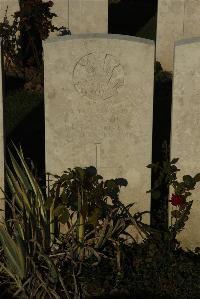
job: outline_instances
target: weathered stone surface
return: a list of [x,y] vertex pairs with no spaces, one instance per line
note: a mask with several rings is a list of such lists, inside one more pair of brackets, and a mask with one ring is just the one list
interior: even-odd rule
[[[68,27],[68,23],[72,34],[89,33],[108,33],[108,0],[69,0],[69,6],[68,4],[68,0],[54,0],[54,4],[51,9],[51,12],[57,13],[58,17],[53,18],[53,25],[59,27],[63,26]],[[51,37],[58,36],[56,32],[51,33]]]
[[[13,18],[14,13],[20,10],[18,0],[0,0],[0,22],[4,22],[5,13],[9,24],[10,25],[12,25],[14,20],[14,16]],[[20,34],[19,30],[18,32],[17,30],[16,37],[18,38]],[[12,61],[10,65],[13,65]],[[7,14],[6,12],[7,10]],[[4,59],[5,61],[5,58]]]
[[200,35],[200,26],[197,25],[200,23],[200,0],[159,0],[158,3],[157,29],[156,55],[156,59],[160,62],[163,68],[168,71],[173,71],[174,42],[181,39],[186,38],[196,37]]
[[160,62],[164,70],[172,71],[173,67],[173,62],[174,44],[175,40],[182,38],[183,34],[184,7],[185,0],[159,0],[158,3],[157,26],[156,47],[156,60]]
[[[2,83],[2,75],[1,58],[0,60],[0,171],[0,186],[4,191],[4,140],[3,123],[3,102]],[[5,204],[4,200],[2,200],[4,197],[4,195],[2,191],[0,189],[0,209],[5,209]],[[4,216],[4,212],[2,211],[0,211],[0,221],[2,220]],[[0,54],[1,52],[1,37],[0,39]]]
[[[145,192],[151,188],[151,177],[150,170],[145,166],[151,163],[152,139],[153,95],[154,49],[153,41],[137,38],[117,35],[91,34],[93,35],[79,35],[67,36],[48,40],[43,43],[44,53],[44,79],[45,101],[45,132],[46,172],[61,174],[62,171],[78,166],[83,167],[92,165],[97,167],[99,173],[106,179],[125,177],[128,181],[128,186],[120,191],[120,197],[124,203],[136,202],[132,210],[134,212],[146,210],[150,210],[150,196]],[[149,216],[144,220],[149,223]]]
[[8,5],[7,15],[8,21],[13,22],[13,17],[12,15],[17,11],[19,11],[19,5],[18,0],[1,0],[0,3],[0,22],[3,22],[5,14],[7,7]]
[[[200,145],[200,103],[199,99],[200,95],[200,38],[195,38],[177,42],[175,47],[174,76],[173,91],[172,114],[171,143],[171,159],[176,157],[180,158],[176,166],[182,170],[177,173],[177,177],[180,182],[182,179],[183,175],[194,175],[200,172],[200,155],[199,151]],[[194,249],[196,246],[200,246],[200,230],[198,229],[200,216],[200,202],[199,195],[200,185],[198,182],[194,191],[193,189],[191,199],[194,201],[189,219],[183,231],[177,236],[180,241],[182,246]],[[173,190],[171,189],[171,194]]]
[[[108,0],[69,0],[69,6],[68,4],[68,0],[53,0],[54,4],[50,9],[51,12],[57,14],[57,17],[53,17],[52,22],[53,26],[59,27],[63,26],[68,27],[68,23],[72,34],[87,33],[108,33]],[[6,8],[8,5],[8,9],[7,16],[9,21],[13,21],[13,17],[11,16],[14,12],[19,11],[19,7],[18,0],[0,0],[0,22],[2,22],[5,14]],[[52,38],[58,35],[57,31],[49,33]],[[44,0],[44,2],[48,2],[50,0]]]
[[185,7],[184,20],[183,37],[185,38],[198,37],[200,34],[200,29],[198,24],[200,23],[200,1],[198,0],[185,0]]

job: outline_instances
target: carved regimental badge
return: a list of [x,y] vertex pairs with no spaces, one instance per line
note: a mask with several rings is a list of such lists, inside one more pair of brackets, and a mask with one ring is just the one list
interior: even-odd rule
[[94,100],[105,99],[111,98],[112,96],[117,95],[124,84],[124,74],[123,69],[118,59],[112,55],[108,54],[98,55],[95,53],[90,53],[81,58],[75,65],[73,72],[73,81],[75,89],[82,95]]

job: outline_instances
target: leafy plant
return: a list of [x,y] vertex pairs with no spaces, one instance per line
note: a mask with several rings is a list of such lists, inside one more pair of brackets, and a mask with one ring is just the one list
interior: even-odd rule
[[2,39],[2,45],[5,68],[6,72],[14,72],[19,77],[23,76],[27,82],[25,85],[26,89],[33,90],[33,86],[37,89],[43,85],[43,69],[42,46],[42,40],[44,40],[48,37],[50,32],[56,31],[60,32],[67,28],[63,27],[57,27],[51,24],[52,18],[58,16],[54,13],[50,13],[50,9],[53,5],[53,1],[44,2],[41,0],[19,0],[20,7],[20,11],[15,12],[13,16],[13,22],[10,26],[7,16],[7,9],[5,13],[4,22],[0,22],[0,36]]
[[[84,241],[85,235],[91,231],[91,228],[97,230],[100,221],[104,220],[114,209],[118,209],[116,214],[118,218],[123,219],[131,205],[130,204],[127,210],[120,201],[118,194],[120,190],[118,186],[125,186],[129,183],[123,178],[114,179],[98,182],[104,178],[97,174],[96,168],[92,166],[82,169],[79,167],[75,167],[75,170],[64,171],[63,176],[52,175],[57,179],[53,184],[52,188],[49,190],[50,195],[47,201],[47,205],[54,206],[53,210],[59,221],[63,223],[67,223],[69,229],[70,225],[69,220],[71,215],[65,211],[70,211],[75,215],[77,215],[76,225],[77,229],[77,240],[81,243]],[[132,220],[133,223],[137,228],[139,232],[140,230],[133,218]],[[108,198],[111,198],[111,204],[108,203]]]
[[163,238],[166,244],[168,244],[170,248],[174,245],[178,243],[175,239],[177,234],[183,229],[190,213],[193,201],[186,201],[187,197],[191,196],[193,194],[189,190],[194,190],[196,184],[200,179],[200,172],[193,177],[189,175],[183,175],[183,182],[178,182],[176,174],[179,170],[175,164],[178,162],[179,158],[175,158],[169,161],[167,154],[169,150],[169,146],[168,148],[166,143],[162,146],[165,148],[165,159],[162,166],[159,165],[159,163],[151,164],[147,165],[146,167],[151,169],[156,172],[159,172],[159,177],[155,183],[153,189],[147,191],[146,193],[152,193],[154,199],[160,198],[161,194],[159,190],[160,185],[165,182],[166,186],[172,186],[174,189],[171,200],[169,200],[174,206],[178,206],[178,209],[172,211],[171,214],[172,218],[175,218],[175,224],[170,226],[166,232],[161,232],[151,229],[146,228],[153,233],[158,235],[163,234]]
[[51,235],[48,211],[44,206],[45,200],[38,184],[28,167],[23,155],[22,149],[18,150],[13,143],[20,162],[19,165],[9,149],[9,153],[14,171],[12,172],[6,163],[6,177],[12,196],[12,201],[6,199],[11,208],[13,218],[1,225],[0,230],[0,239],[5,255],[5,264],[1,263],[1,269],[11,280],[11,287],[14,280],[13,290],[15,290],[14,296],[20,296],[20,298],[47,298],[59,298],[55,290],[56,285],[60,282],[67,297],[68,295],[67,291],[64,286],[61,278],[53,262],[49,257],[54,238],[53,231]]
[[[130,262],[126,258],[131,258],[134,265],[139,269],[140,265],[147,265],[147,269],[143,273],[147,290],[150,290],[147,282],[149,278],[148,269],[152,267],[152,271],[162,271],[162,276],[166,271],[167,264],[159,258],[162,252],[168,259],[172,259],[171,254],[178,249],[175,237],[177,232],[182,229],[191,208],[191,202],[187,203],[186,198],[190,195],[187,191],[193,189],[199,178],[199,173],[193,178],[185,175],[181,183],[177,182],[175,174],[178,170],[174,164],[179,160],[175,159],[165,164],[161,170],[168,174],[168,183],[173,185],[175,192],[172,202],[182,207],[181,214],[174,225],[165,233],[152,230],[150,226],[144,224],[141,220],[144,212],[131,215],[129,209],[132,205],[124,206],[119,199],[120,186],[127,186],[127,181],[122,178],[113,179],[102,182],[103,177],[97,174],[96,168],[92,166],[84,168],[76,167],[72,170],[64,171],[62,176],[53,175],[56,180],[48,191],[47,201],[44,197],[35,177],[31,172],[25,160],[21,147],[19,151],[13,143],[17,154],[18,162],[9,149],[13,172],[6,162],[6,176],[13,199],[5,198],[11,208],[13,217],[0,225],[0,241],[5,255],[0,260],[0,270],[4,274],[4,278],[9,284],[9,288],[16,298],[55,298],[80,299],[83,294],[87,295],[89,291],[85,268],[96,271],[106,264],[112,269],[113,288],[118,289],[122,285],[129,272],[136,278]],[[143,243],[139,245],[132,237],[132,243],[126,243],[127,234],[126,229],[129,225],[134,225],[144,238]],[[66,231],[61,233],[60,228],[61,223],[67,226]],[[136,246],[140,252],[139,256],[134,254]],[[163,281],[162,289],[166,288]],[[161,279],[167,279],[163,275]],[[148,165],[149,169],[154,166]]]
[[[50,196],[46,202],[44,197],[36,180],[29,168],[23,155],[22,149],[18,150],[13,143],[17,156],[18,162],[14,157],[9,148],[10,158],[13,170],[13,172],[6,162],[6,177],[12,197],[11,201],[6,195],[6,200],[11,208],[12,218],[1,225],[0,230],[0,240],[4,253],[4,260],[0,263],[1,271],[7,276],[12,291],[16,297],[25,298],[35,298],[35,296],[40,296],[37,298],[58,298],[57,288],[58,284],[62,286],[62,290],[67,298],[71,298],[60,275],[58,257],[61,255],[69,257],[68,264],[75,263],[75,269],[79,265],[80,267],[78,272],[81,271],[81,266],[85,259],[89,260],[94,257],[98,260],[92,264],[96,265],[100,262],[102,257],[106,259],[104,249],[114,246],[116,254],[116,261],[120,270],[120,259],[119,244],[124,241],[119,237],[126,227],[131,224],[130,218],[127,214],[128,208],[120,206],[118,198],[119,186],[128,184],[125,179],[119,179],[106,181],[104,188],[102,189],[103,184],[98,184],[98,180],[100,176],[96,176],[96,169],[90,167],[85,170],[77,168],[67,176],[65,171],[61,180],[55,184]],[[64,239],[61,238],[59,230],[57,238],[55,233],[54,226],[58,221],[64,223],[69,220],[71,207],[72,212],[76,212],[78,217],[74,227],[77,228],[77,240],[74,236],[73,226],[71,226]],[[59,194],[61,182],[66,186],[68,185],[71,187],[65,190],[65,196]],[[77,197],[78,202],[76,204],[76,187],[88,197]],[[74,274],[74,289],[79,294],[78,287],[77,274]],[[113,204],[109,205],[103,195],[111,196]],[[84,231],[80,225],[81,221],[79,219],[82,217],[85,226]],[[66,179],[74,177],[74,182]],[[78,184],[78,179],[82,180],[79,188]],[[69,200],[70,204],[66,206],[66,200]],[[68,191],[69,196],[65,197]],[[73,265],[72,272],[75,270]],[[62,205],[58,205],[61,201]]]

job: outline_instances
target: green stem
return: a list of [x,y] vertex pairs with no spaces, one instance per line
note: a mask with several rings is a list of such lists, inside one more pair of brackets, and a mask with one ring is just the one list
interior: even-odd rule
[[78,241],[82,243],[84,239],[85,229],[85,222],[84,218],[80,212],[79,214],[79,222],[78,237]]
[[[81,194],[80,193],[78,188],[78,241],[82,243],[84,239],[85,229],[85,220],[81,212],[82,211],[83,203],[83,193],[82,191]],[[82,190],[82,189],[81,187],[81,192]]]

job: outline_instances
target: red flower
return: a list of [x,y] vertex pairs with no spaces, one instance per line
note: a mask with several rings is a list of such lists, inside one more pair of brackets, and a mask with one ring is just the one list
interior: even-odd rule
[[184,201],[182,196],[174,194],[172,194],[171,200],[168,201],[174,206],[180,206],[184,204]]

